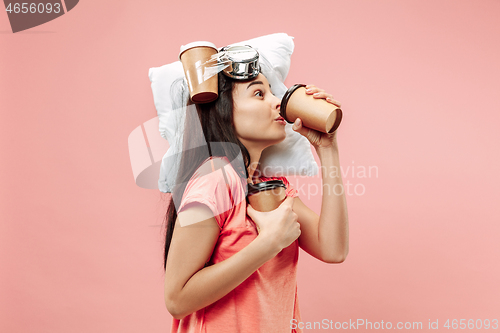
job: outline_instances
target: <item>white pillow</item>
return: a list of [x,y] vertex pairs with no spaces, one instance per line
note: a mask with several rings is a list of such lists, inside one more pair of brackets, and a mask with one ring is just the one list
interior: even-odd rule
[[[154,100],[159,119],[159,127],[161,136],[168,140],[170,147],[162,161],[158,185],[160,192],[171,192],[174,184],[180,159],[180,152],[182,145],[182,135],[187,103],[189,95],[182,65],[179,61],[162,66],[150,68],[149,73]],[[285,130],[287,135],[285,140],[264,150],[261,157],[261,170],[265,176],[286,176],[301,175],[312,176],[318,174],[318,167],[314,159],[309,141],[302,135],[292,130],[292,124],[286,123]],[[291,55],[294,49],[293,38],[284,33],[276,33],[229,45],[250,45],[259,52],[259,60],[262,72],[266,77],[271,85],[271,90],[276,97],[281,98],[288,88],[283,83],[289,71]],[[175,154],[179,158],[172,158]]]

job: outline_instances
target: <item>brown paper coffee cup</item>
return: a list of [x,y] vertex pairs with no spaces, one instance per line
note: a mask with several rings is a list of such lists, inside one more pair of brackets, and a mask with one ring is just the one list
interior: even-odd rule
[[286,194],[286,187],[282,180],[271,180],[255,184],[248,184],[248,200],[251,205],[255,210],[263,212],[267,212],[278,208],[281,203],[285,200]]
[[281,104],[280,111],[281,116],[289,123],[294,123],[297,118],[301,118],[304,126],[324,133],[332,133],[339,127],[342,117],[342,112],[340,108],[330,103],[323,99],[317,99],[310,95],[306,94],[305,84],[297,84],[288,89],[288,90],[283,97]]
[[214,101],[218,96],[218,76],[215,75],[204,81],[203,79],[205,70],[204,64],[212,58],[210,57],[218,52],[218,51],[214,44],[207,42],[195,42],[182,46],[179,56],[182,63],[190,92],[191,100],[195,103],[206,103]]

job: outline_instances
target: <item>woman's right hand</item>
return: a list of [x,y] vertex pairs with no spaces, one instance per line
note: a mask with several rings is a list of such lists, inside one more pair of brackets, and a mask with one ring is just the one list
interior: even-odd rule
[[268,212],[262,212],[256,211],[249,203],[247,206],[247,213],[256,225],[259,233],[259,236],[267,238],[272,242],[272,244],[278,247],[279,251],[288,246],[298,238],[301,234],[300,225],[297,221],[298,216],[292,209],[294,198],[292,197],[287,197],[276,210]]

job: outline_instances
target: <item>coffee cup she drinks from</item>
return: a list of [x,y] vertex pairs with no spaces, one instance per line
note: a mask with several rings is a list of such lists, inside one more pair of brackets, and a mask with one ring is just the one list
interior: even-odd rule
[[304,126],[324,133],[333,133],[339,127],[342,117],[342,110],[338,107],[329,103],[323,99],[315,98],[311,95],[306,94],[305,84],[296,84],[287,90],[287,91],[283,97],[280,108],[280,115],[289,123],[294,123],[297,118],[301,118]]

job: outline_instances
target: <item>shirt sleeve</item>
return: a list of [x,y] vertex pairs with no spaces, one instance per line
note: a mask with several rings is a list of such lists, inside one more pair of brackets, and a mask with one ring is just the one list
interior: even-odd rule
[[206,205],[212,212],[220,229],[224,226],[230,211],[233,207],[229,193],[229,189],[225,180],[222,168],[205,174],[196,171],[187,184],[180,203],[177,208],[177,212],[180,213],[188,204],[195,203],[200,203]]

